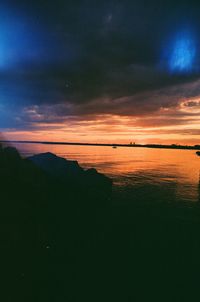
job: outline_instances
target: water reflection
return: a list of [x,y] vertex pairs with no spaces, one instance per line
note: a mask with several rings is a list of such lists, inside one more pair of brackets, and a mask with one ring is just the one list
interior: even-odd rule
[[17,147],[21,152],[25,156],[37,153],[50,151],[65,158],[76,160],[85,168],[89,168],[93,167],[112,178],[114,182],[114,192],[122,199],[133,199],[133,193],[135,200],[138,193],[142,200],[151,196],[151,200],[186,201],[197,201],[198,199],[200,160],[193,150],[173,150],[159,149],[137,148],[120,148],[114,149],[110,147],[82,146],[45,145],[39,144],[18,144]]

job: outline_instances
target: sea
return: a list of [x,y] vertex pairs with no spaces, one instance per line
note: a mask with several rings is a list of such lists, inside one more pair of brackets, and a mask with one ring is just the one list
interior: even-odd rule
[[173,203],[181,203],[190,206],[200,201],[199,193],[200,169],[200,157],[196,156],[196,150],[163,149],[136,147],[131,148],[123,147],[112,148],[111,146],[93,146],[61,145],[47,145],[38,143],[34,144],[26,144],[16,143],[14,145],[20,152],[23,157],[27,157],[37,153],[51,152],[59,156],[69,160],[75,160],[85,169],[94,168],[99,172],[104,174],[113,180],[113,191],[114,199],[124,203],[144,202],[152,201],[150,202]]

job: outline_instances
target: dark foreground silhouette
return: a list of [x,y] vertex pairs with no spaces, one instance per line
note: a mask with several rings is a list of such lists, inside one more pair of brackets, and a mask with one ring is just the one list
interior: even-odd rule
[[198,203],[192,207],[167,204],[162,201],[162,194],[156,196],[158,200],[151,200],[152,196],[145,191],[135,192],[131,203],[116,203],[112,195],[112,182],[106,177],[93,169],[85,171],[79,166],[77,162],[67,161],[50,153],[41,154],[25,159],[21,158],[16,149],[10,147],[4,148],[0,146],[0,169],[1,197],[0,207],[1,221],[0,229],[1,239],[1,259],[2,289],[0,293],[3,301],[51,302],[78,301],[194,301],[199,294],[200,266],[200,213]]

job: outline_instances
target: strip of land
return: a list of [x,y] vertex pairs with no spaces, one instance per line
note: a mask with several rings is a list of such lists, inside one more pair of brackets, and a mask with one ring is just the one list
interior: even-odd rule
[[121,144],[115,143],[111,144],[107,143],[88,143],[68,142],[59,142],[39,141],[20,141],[14,140],[10,141],[6,140],[1,140],[0,143],[4,143],[9,144],[9,143],[20,144],[37,144],[56,145],[68,145],[87,146],[107,146],[116,148],[119,147],[127,147],[131,148],[136,147],[149,148],[153,148],[172,149],[176,149],[195,150],[200,150],[200,145],[189,146],[185,145],[178,145],[174,144],[170,145],[150,144],[144,144],[146,145],[130,143],[131,144]]

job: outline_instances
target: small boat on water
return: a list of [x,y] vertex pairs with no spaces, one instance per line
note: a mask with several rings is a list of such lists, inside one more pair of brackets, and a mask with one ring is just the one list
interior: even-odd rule
[[200,156],[200,151],[198,151],[196,152],[197,156]]

